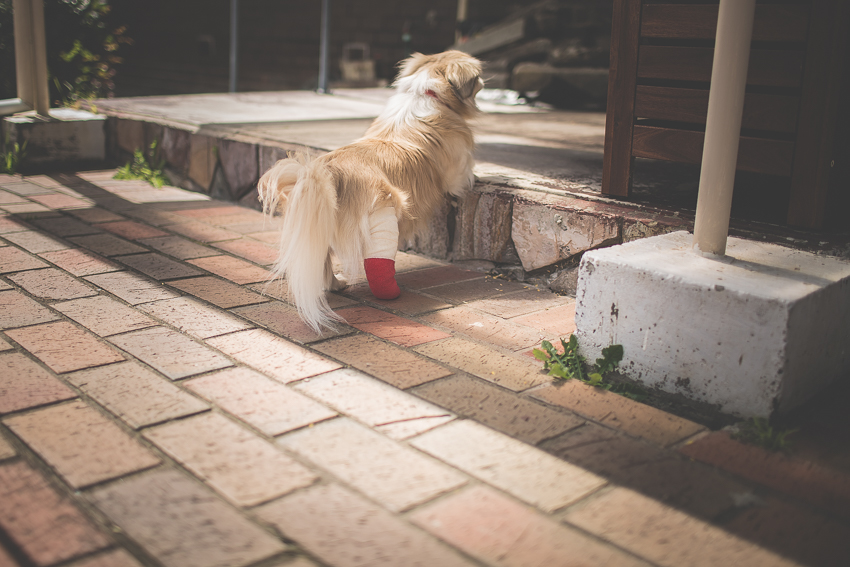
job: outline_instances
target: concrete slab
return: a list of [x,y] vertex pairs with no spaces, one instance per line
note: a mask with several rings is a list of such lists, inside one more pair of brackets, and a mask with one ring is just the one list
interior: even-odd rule
[[8,137],[10,144],[26,144],[25,160],[20,167],[30,169],[39,168],[55,168],[60,166],[101,164],[105,159],[105,129],[106,117],[86,111],[67,108],[50,109],[48,117],[37,115],[34,111],[3,117],[3,140]]
[[726,257],[709,258],[692,251],[692,236],[685,232],[676,232],[585,253],[580,266],[576,308],[577,333],[583,354],[593,361],[611,343],[624,345],[623,373],[644,384],[718,406],[721,411],[742,417],[761,416],[783,413],[805,402],[830,382],[850,371],[850,261],[730,237]]

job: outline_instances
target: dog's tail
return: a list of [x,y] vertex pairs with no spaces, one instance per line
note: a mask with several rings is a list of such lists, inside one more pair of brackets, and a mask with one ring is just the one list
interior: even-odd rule
[[336,223],[337,198],[335,185],[331,174],[320,160],[309,161],[302,156],[278,161],[258,182],[259,199],[263,204],[264,213],[271,214],[278,211],[283,214],[279,257],[272,269],[275,278],[282,277],[287,280],[289,293],[303,321],[317,333],[321,333],[321,327],[334,328],[334,322],[342,320],[329,307],[323,291],[327,284],[325,270],[327,258],[333,241]]

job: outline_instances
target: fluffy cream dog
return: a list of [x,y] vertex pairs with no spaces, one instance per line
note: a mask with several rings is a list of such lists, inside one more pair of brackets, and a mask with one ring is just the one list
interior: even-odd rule
[[[395,280],[395,257],[400,237],[406,239],[424,226],[447,194],[458,196],[473,184],[473,135],[467,121],[478,113],[474,95],[482,88],[480,62],[459,50],[434,55],[416,54],[403,62],[395,86],[397,91],[361,139],[310,161],[301,155],[278,161],[259,181],[259,196],[266,214],[280,213],[283,217],[280,254],[273,270],[276,277],[284,277],[301,318],[317,332],[340,318],[328,306],[323,289],[342,289],[365,269],[371,292],[380,299],[395,299],[400,292]],[[343,278],[333,275],[330,253],[335,255],[343,266]]]

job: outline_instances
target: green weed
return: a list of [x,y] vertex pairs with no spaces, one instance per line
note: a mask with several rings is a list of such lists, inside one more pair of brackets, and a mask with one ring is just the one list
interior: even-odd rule
[[764,448],[770,451],[782,452],[786,452],[790,450],[792,443],[788,437],[797,431],[796,429],[788,430],[784,430],[774,429],[765,418],[756,417],[740,423],[737,426],[737,432],[733,433],[732,437],[737,440]]
[[604,375],[616,369],[624,354],[622,345],[611,345],[603,349],[601,358],[597,358],[593,367],[586,371],[586,358],[579,353],[576,335],[571,335],[568,341],[560,339],[564,353],[559,353],[550,341],[543,341],[540,349],[533,349],[533,356],[543,362],[545,368],[554,379],[559,380],[577,379],[590,385],[616,393],[640,401],[646,397],[643,389],[638,386],[625,383],[612,384],[604,381]]
[[[119,168],[113,178],[121,180],[143,180],[149,182],[156,188],[160,188],[168,182],[162,170],[164,166],[164,159],[156,159],[157,149],[157,142],[154,140],[151,144],[147,156],[141,149],[137,149],[131,162]],[[149,159],[154,161],[154,164],[150,164]]]
[[15,174],[19,166],[26,156],[27,140],[22,144],[14,143],[9,150],[10,142],[8,136],[7,137],[5,146],[8,150],[4,153],[0,154],[0,173],[9,174]]

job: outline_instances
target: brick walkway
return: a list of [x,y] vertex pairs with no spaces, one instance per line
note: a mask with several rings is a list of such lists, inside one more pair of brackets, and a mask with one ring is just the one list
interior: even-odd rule
[[97,567],[137,565],[299,567],[496,565],[500,566],[621,565],[846,565],[850,554],[850,466],[846,430],[836,433],[846,450],[817,448],[831,437],[809,429],[805,450],[791,455],[768,453],[669,413],[575,382],[554,386],[529,354],[534,345],[572,332],[573,299],[414,255],[399,254],[401,299],[376,302],[362,285],[331,296],[331,304],[347,322],[335,334],[318,337],[302,324],[279,287],[263,291],[277,235],[259,213],[176,189],[111,179],[112,171],[27,177],[0,176],[0,355],[0,565]]

